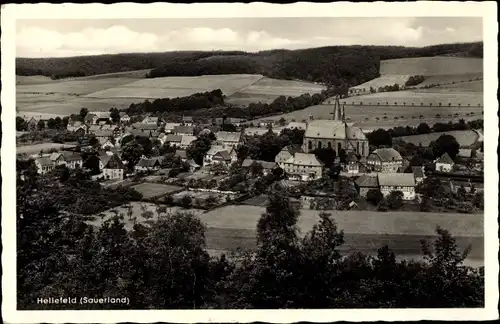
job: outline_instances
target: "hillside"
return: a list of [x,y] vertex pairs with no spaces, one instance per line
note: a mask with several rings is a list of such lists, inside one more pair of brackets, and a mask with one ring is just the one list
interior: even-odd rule
[[427,57],[439,55],[451,55],[458,53],[465,56],[482,57],[482,43],[467,43],[439,45],[419,48],[387,46],[335,46],[296,50],[276,50],[251,53],[233,51],[207,52],[178,52],[106,55],[62,58],[50,58],[44,59],[16,58],[16,75],[45,75],[54,79],[150,69],[149,77],[184,76],[197,76],[205,74],[261,74],[268,77],[283,79],[297,79],[336,85],[356,85],[379,77],[380,60],[417,57]]
[[443,56],[436,56],[434,57],[404,58],[398,59],[385,60],[381,62],[380,71],[380,75],[399,75],[403,74],[410,75],[422,75],[426,76],[447,75],[472,74],[477,73],[481,74],[483,71],[483,60],[479,58],[470,58]]

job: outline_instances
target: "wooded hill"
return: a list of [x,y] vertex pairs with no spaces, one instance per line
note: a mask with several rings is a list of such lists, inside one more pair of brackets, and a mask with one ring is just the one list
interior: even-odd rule
[[262,74],[269,77],[284,79],[296,79],[323,83],[334,86],[360,84],[379,76],[380,60],[400,58],[425,57],[444,55],[475,57],[483,57],[483,42],[470,43],[448,44],[421,47],[383,46],[333,46],[295,50],[275,50],[252,53],[233,51],[221,51],[201,52],[186,51],[159,53],[144,53],[89,56],[61,58],[16,58],[16,75],[44,75],[55,79],[147,69],[153,69],[144,77],[191,76],[214,74]]

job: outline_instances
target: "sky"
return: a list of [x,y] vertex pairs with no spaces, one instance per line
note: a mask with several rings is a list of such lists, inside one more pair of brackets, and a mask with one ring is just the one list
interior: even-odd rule
[[279,17],[281,18],[203,18],[93,19],[64,19],[16,20],[16,57],[59,57],[123,53],[152,52],[162,52],[180,50],[239,50],[252,52],[273,49],[295,49],[339,45],[378,45],[423,46],[446,43],[483,41],[482,18],[462,17],[449,17],[415,18],[409,17],[391,18],[345,18],[337,17],[319,18],[315,17],[293,18]]

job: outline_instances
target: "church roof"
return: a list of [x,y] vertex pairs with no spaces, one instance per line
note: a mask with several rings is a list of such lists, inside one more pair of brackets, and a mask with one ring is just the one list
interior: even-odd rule
[[342,121],[336,120],[312,120],[308,125],[304,136],[310,138],[340,139],[362,140],[366,140],[366,137],[360,128],[353,126],[345,125]]

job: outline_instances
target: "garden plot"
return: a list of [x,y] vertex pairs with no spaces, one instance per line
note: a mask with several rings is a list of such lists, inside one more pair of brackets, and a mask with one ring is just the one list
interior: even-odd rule
[[144,199],[149,199],[164,196],[168,194],[182,190],[182,188],[177,186],[168,185],[162,184],[145,182],[131,187],[142,194]]

